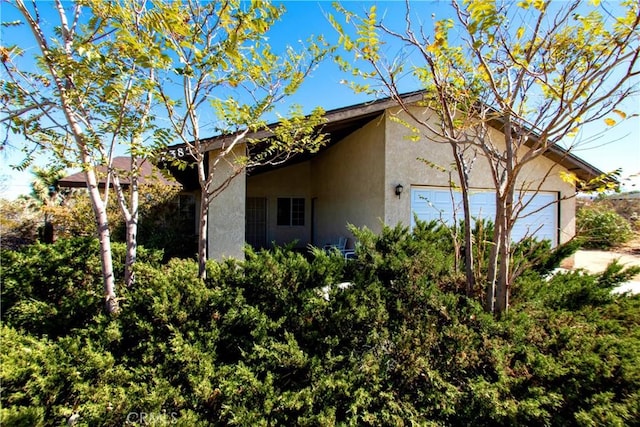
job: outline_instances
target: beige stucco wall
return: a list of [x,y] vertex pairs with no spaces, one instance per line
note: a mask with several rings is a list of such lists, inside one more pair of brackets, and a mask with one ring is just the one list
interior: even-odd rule
[[[208,258],[221,260],[225,258],[244,259],[245,223],[246,188],[245,172],[243,171],[232,180],[227,188],[210,202],[208,221]],[[214,188],[231,175],[234,168],[234,156],[242,156],[246,153],[244,146],[239,146],[223,160],[217,164],[215,171],[213,171],[213,161],[219,151],[210,151],[210,173],[214,174]]]
[[[311,242],[311,205],[312,201],[311,182],[311,163],[307,161],[286,167],[247,178],[247,197],[263,197],[267,199],[267,243],[274,242],[279,245],[288,244],[297,240],[297,247],[304,247]],[[304,226],[277,226],[277,201],[278,197],[305,198],[305,217]]]
[[[349,246],[353,246],[353,238],[347,230],[347,221],[358,227],[367,226],[377,232],[381,230],[384,208],[384,120],[374,120],[335,145],[325,150],[310,160],[247,178],[247,197],[263,197],[267,199],[268,212],[267,219],[267,240],[281,245],[297,241],[297,247],[304,247],[310,244],[318,246],[336,243],[340,235],[351,238]],[[305,197],[305,226],[277,226],[277,197]]]
[[[397,110],[392,112],[387,112],[386,121],[386,142],[384,219],[387,224],[394,225],[400,222],[407,225],[411,223],[411,210],[409,192],[412,186],[430,186],[448,188],[451,177],[457,183],[457,175],[453,168],[450,145],[435,142],[427,136],[423,136],[417,143],[407,140],[411,133],[407,127],[390,119],[390,114],[399,114],[404,120],[410,120],[405,114]],[[567,241],[575,232],[575,191],[573,186],[560,179],[560,171],[564,169],[545,157],[541,157],[530,163],[522,173],[519,184],[520,188],[560,192],[560,242]],[[472,187],[483,189],[493,188],[489,164],[479,153],[471,173],[470,179]],[[415,109],[415,113],[434,123],[435,116],[424,109]],[[393,190],[397,184],[402,184],[405,190],[399,200]],[[441,171],[422,162],[418,158],[424,158],[451,173]],[[500,132],[494,131],[494,142],[499,148]]]
[[[340,236],[352,237],[346,227],[346,221],[358,227],[365,226],[380,233],[382,221],[390,226],[398,223],[411,224],[411,188],[423,186],[449,188],[450,179],[457,180],[449,145],[437,143],[425,136],[415,143],[407,139],[410,133],[406,127],[390,119],[390,114],[398,114],[406,120],[405,115],[397,110],[385,114],[309,160],[247,178],[246,193],[241,185],[245,179],[240,176],[225,193],[232,193],[216,201],[224,205],[210,216],[219,215],[218,225],[209,228],[217,231],[210,242],[219,241],[224,243],[222,247],[241,248],[240,241],[244,242],[244,197],[265,197],[267,201],[267,241],[281,245],[297,240],[299,248],[311,244],[319,246],[329,243],[335,243]],[[560,201],[560,241],[564,242],[574,235],[575,227],[575,189],[560,178],[561,168],[549,159],[541,157],[528,166],[521,175],[520,187],[559,193]],[[277,197],[305,197],[305,226],[277,226]],[[488,163],[479,153],[471,174],[472,187],[480,189],[491,189],[493,185]],[[404,192],[399,199],[395,194],[396,184],[403,184]],[[418,159],[425,158],[438,167],[431,167]],[[495,141],[499,141],[500,133],[495,131]],[[227,235],[221,230],[228,228]]]
[[335,243],[340,236],[351,237],[350,246],[354,240],[346,228],[345,217],[352,224],[358,227],[366,226],[377,232],[381,230],[381,221],[384,217],[384,194],[385,152],[384,148],[385,122],[382,118],[374,120],[328,149],[312,160],[311,169],[316,214],[315,235],[315,244],[321,246],[327,243]]

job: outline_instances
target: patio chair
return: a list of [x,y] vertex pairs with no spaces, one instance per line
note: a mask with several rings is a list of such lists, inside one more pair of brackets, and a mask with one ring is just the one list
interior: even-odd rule
[[351,259],[355,257],[355,249],[347,249],[348,242],[348,238],[341,235],[338,239],[337,243],[333,244],[328,244],[324,246],[325,250],[337,250],[347,259]]

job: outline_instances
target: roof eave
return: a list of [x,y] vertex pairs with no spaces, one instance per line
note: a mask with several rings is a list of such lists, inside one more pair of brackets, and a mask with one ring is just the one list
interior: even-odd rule
[[[333,128],[348,127],[351,122],[354,127],[353,131],[362,124],[363,119],[374,118],[390,108],[399,106],[398,100],[391,98],[385,98],[327,111],[325,117],[324,128],[329,130]],[[587,182],[603,175],[602,171],[571,153],[558,145],[551,145],[543,155],[562,166],[570,172],[575,174],[580,180]],[[235,135],[221,135],[206,139],[205,151],[220,149],[226,146]],[[403,103],[410,104],[424,100],[424,90],[419,90],[400,95],[400,99]],[[264,138],[269,136],[269,131],[264,130],[247,135],[251,138]],[[501,131],[501,120],[494,120],[491,125]],[[532,137],[537,138],[536,132],[528,130]],[[270,126],[277,126],[276,122]]]

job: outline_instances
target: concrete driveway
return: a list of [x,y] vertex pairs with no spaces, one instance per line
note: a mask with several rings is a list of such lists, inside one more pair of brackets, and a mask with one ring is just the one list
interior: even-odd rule
[[[607,266],[616,259],[625,266],[640,266],[640,255],[620,252],[613,252],[594,250],[581,250],[575,253],[573,269],[580,268],[592,273],[598,273],[604,271]],[[636,294],[640,293],[640,273],[631,280],[616,288],[616,292],[630,292]]]

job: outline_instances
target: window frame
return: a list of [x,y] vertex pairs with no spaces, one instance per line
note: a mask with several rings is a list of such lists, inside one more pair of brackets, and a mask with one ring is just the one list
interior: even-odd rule
[[[277,197],[276,204],[276,225],[279,227],[304,227],[306,222],[306,198],[302,197]],[[281,203],[285,203],[284,200],[288,206],[282,206]],[[284,210],[284,209],[286,209],[286,214]]]

